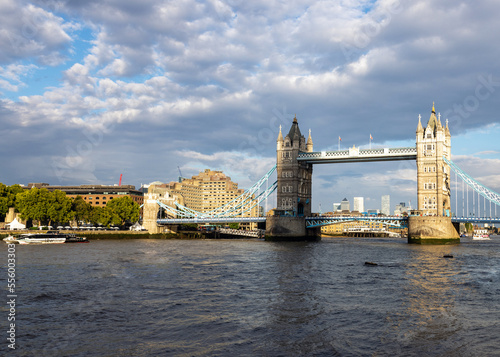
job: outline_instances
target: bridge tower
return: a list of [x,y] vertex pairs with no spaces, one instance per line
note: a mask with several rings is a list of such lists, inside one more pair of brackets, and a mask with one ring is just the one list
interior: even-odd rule
[[310,129],[307,141],[300,131],[297,119],[295,116],[292,125],[288,134],[283,138],[281,126],[277,141],[277,178],[278,182],[277,191],[277,210],[283,214],[301,217],[302,216],[311,216],[311,209],[312,173],[313,169],[312,164],[308,164],[297,160],[299,152],[313,152],[313,144]]
[[451,220],[450,203],[449,166],[444,162],[443,156],[451,160],[451,137],[447,122],[444,128],[438,114],[436,118],[436,112],[433,104],[431,115],[425,129],[422,125],[420,116],[416,132],[417,166],[417,189],[418,209],[422,215],[412,215],[408,217],[408,243],[427,244],[455,244],[460,243],[460,237]]
[[307,141],[300,131],[296,117],[294,117],[292,125],[289,132],[284,138],[280,128],[277,143],[277,207],[273,216],[268,216],[266,220],[266,240],[316,240],[320,239],[320,229],[306,229],[306,224],[305,217],[311,216],[312,178],[312,164],[297,160],[300,152],[313,152],[313,144],[310,131]]
[[416,133],[417,163],[417,190],[418,208],[424,215],[437,216],[450,216],[450,169],[443,159],[444,156],[451,161],[451,137],[447,122],[444,128],[441,122],[440,113],[436,118],[436,112],[433,104],[432,111],[427,126],[423,128],[420,115]]

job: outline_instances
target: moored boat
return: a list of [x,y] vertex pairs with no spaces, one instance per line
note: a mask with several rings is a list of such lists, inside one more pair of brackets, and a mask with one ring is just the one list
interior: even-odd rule
[[477,229],[474,231],[473,240],[490,240],[490,238],[487,230],[485,229]]
[[69,233],[60,233],[56,231],[49,231],[45,233],[34,233],[22,234],[16,237],[12,236],[2,239],[7,243],[30,244],[50,244],[73,243],[89,243],[88,239],[84,237],[79,237],[73,234]]

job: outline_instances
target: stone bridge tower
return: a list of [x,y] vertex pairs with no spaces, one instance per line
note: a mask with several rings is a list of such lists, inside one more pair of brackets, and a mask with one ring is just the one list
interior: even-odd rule
[[297,118],[295,117],[289,132],[284,139],[280,128],[280,130],[277,141],[277,178],[278,182],[277,193],[277,208],[278,214],[282,214],[301,217],[302,216],[311,216],[312,164],[308,164],[298,161],[297,158],[300,152],[313,152],[313,144],[310,130],[309,136],[306,143],[305,137],[301,134],[298,123]]
[[443,156],[451,161],[451,137],[447,122],[444,128],[441,122],[440,113],[436,118],[436,112],[433,104],[431,115],[426,127],[422,127],[420,115],[416,135],[417,161],[417,190],[418,208],[424,215],[443,216],[450,216],[450,167],[443,161]]

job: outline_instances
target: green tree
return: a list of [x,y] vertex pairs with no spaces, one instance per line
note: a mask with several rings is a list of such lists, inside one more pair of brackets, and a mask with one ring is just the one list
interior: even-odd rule
[[74,217],[75,213],[71,210],[72,206],[72,200],[66,196],[66,193],[59,190],[54,191],[49,193],[48,199],[49,201],[47,205],[47,217],[50,226],[54,222],[65,223],[71,221]]
[[127,221],[132,222],[138,221],[139,217],[140,210],[140,206],[135,202],[128,196],[117,198],[107,202],[106,208],[110,209],[112,213],[119,218],[119,222],[112,224],[117,224],[124,225]]
[[8,194],[7,199],[8,197],[8,202],[9,207],[15,207],[17,210],[17,195],[25,191],[19,184],[14,184],[16,185],[9,186],[8,189]]
[[120,219],[112,210],[107,207],[102,207],[96,206],[92,208],[90,215],[90,222],[95,225],[102,225],[108,227],[112,224],[120,224]]
[[24,191],[22,187],[18,184],[10,186],[7,186],[0,182],[0,217],[5,217],[10,207],[16,207],[16,195]]
[[16,199],[19,211],[23,220],[30,220],[38,221],[39,225],[40,225],[42,221],[46,221],[48,217],[48,206],[50,199],[50,192],[45,188],[37,189],[39,188],[33,188],[18,194]]
[[229,228],[234,229],[239,229],[239,223],[229,223]]
[[91,221],[91,217],[92,205],[86,202],[82,197],[78,195],[77,197],[73,199],[72,204],[72,210],[75,214],[75,218],[78,226],[80,221],[88,222]]
[[6,213],[7,213],[9,208],[8,204],[8,200],[7,196],[8,192],[8,187],[2,183],[0,183],[0,217],[5,217]]

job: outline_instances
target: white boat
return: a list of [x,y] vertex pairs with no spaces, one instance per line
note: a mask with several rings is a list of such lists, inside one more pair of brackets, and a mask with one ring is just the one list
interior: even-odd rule
[[487,230],[485,229],[477,229],[476,231],[475,229],[473,236],[473,240],[490,240],[490,238]]
[[7,243],[30,244],[57,244],[66,242],[66,235],[62,235],[56,232],[50,231],[46,233],[34,234],[22,234],[17,237],[9,236],[3,240]]
[[7,244],[18,243],[17,238],[11,235],[7,237],[2,240]]

